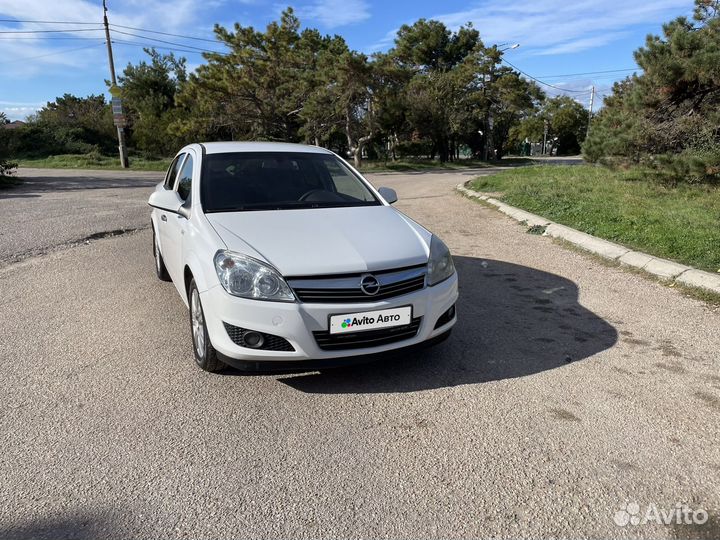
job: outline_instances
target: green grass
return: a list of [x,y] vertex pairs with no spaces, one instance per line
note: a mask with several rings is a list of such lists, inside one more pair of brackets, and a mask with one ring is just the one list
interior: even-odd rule
[[647,180],[641,170],[618,171],[587,165],[567,166],[543,165],[519,168],[474,180],[471,187],[477,191],[501,193],[500,198],[507,203],[540,215],[551,220],[659,257],[667,258],[715,273],[720,270],[720,187],[684,185],[673,188],[663,186]]
[[439,169],[459,170],[469,168],[485,168],[503,166],[512,166],[533,164],[532,160],[528,158],[505,158],[496,162],[488,162],[466,159],[462,159],[458,161],[448,162],[442,163],[435,160],[411,160],[407,159],[403,160],[391,161],[374,161],[366,160],[362,161],[360,172],[402,172],[423,171]]
[[[36,159],[17,159],[19,167],[50,168],[106,169],[121,169],[118,157],[114,157],[104,156],[96,154],[65,154]],[[169,166],[171,158],[166,159],[152,160],[136,157],[129,157],[130,169],[134,170],[153,171],[165,171]]]

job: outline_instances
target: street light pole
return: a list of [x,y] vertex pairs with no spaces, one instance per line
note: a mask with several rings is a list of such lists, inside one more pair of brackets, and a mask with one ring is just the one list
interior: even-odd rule
[[[117,82],[114,63],[107,13],[107,9],[106,0],[103,0],[103,8],[104,12],[103,17],[103,21],[105,32],[111,80],[112,87],[117,87]],[[124,129],[121,125],[117,125],[117,132],[119,147],[119,155],[122,168],[129,168]]]

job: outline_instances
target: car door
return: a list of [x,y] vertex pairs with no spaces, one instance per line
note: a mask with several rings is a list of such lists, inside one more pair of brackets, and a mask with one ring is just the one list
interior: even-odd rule
[[[183,286],[183,238],[189,225],[186,217],[180,214],[172,214],[168,213],[167,220],[164,224],[167,237],[163,253],[164,260],[169,274],[180,291]],[[178,174],[174,188],[186,208],[190,208],[194,166],[195,161],[192,152],[188,152]]]
[[[175,272],[167,255],[173,250],[173,243],[177,241],[173,237],[173,226],[174,214],[170,211],[154,208],[156,231],[161,253],[170,277],[175,281]],[[176,189],[177,179],[187,155],[186,153],[180,153],[173,161],[168,171],[163,185],[163,189],[173,191]]]

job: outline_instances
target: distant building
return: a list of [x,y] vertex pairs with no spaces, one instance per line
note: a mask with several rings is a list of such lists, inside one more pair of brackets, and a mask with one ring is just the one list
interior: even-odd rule
[[0,125],[0,127],[4,128],[5,129],[16,129],[18,128],[26,125],[26,122],[20,121],[21,120],[17,120],[6,124]]

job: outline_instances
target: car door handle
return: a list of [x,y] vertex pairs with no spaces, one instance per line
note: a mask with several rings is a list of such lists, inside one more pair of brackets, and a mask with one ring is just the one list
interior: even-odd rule
[[162,214],[160,219],[165,222],[167,222],[167,216],[164,214]]

